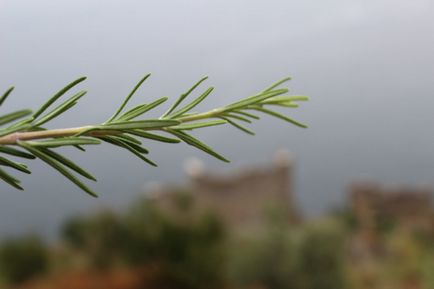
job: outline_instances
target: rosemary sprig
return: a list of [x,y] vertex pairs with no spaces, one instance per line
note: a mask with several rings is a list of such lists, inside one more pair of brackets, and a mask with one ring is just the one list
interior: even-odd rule
[[[95,193],[78,178],[77,174],[90,180],[96,181],[95,177],[79,166],[64,156],[52,150],[59,147],[72,146],[84,151],[84,146],[107,143],[127,150],[152,166],[157,166],[148,156],[149,152],[142,144],[141,140],[146,139],[166,143],[177,143],[182,142],[195,147],[225,162],[229,162],[226,158],[216,152],[210,147],[189,133],[193,130],[213,126],[229,124],[247,134],[254,135],[252,131],[239,123],[249,124],[261,118],[255,113],[263,113],[280,119],[305,129],[305,125],[271,109],[272,107],[293,108],[299,107],[297,102],[309,100],[306,96],[288,96],[288,88],[278,88],[290,78],[285,78],[273,84],[264,90],[256,94],[227,105],[204,112],[192,113],[192,109],[206,99],[213,92],[213,87],[209,87],[188,103],[182,104],[208,77],[202,78],[178,98],[160,118],[141,118],[148,112],[166,102],[169,98],[163,97],[143,103],[124,111],[129,101],[144,82],[151,74],[146,74],[127,96],[113,115],[106,121],[100,124],[78,127],[54,129],[48,129],[43,126],[55,118],[61,115],[77,104],[79,99],[85,95],[87,91],[80,91],[50,110],[51,106],[86,78],[81,77],[62,88],[50,98],[35,112],[28,109],[20,110],[0,116],[0,179],[12,186],[21,190],[20,180],[8,173],[4,168],[13,169],[27,174],[31,173],[25,164],[12,161],[10,157],[25,159],[34,159],[38,158],[56,170],[84,191],[90,195],[96,197]],[[10,95],[14,88],[10,87],[0,98],[0,107]]]

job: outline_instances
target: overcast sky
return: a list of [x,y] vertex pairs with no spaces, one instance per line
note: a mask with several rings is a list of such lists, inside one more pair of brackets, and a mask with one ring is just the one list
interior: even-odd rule
[[184,182],[183,162],[188,156],[200,157],[210,170],[230,170],[248,164],[261,164],[269,162],[275,149],[286,147],[296,156],[296,187],[297,199],[306,213],[315,214],[344,202],[346,185],[353,180],[374,180],[389,184],[434,185],[434,159],[433,109],[434,103],[434,2],[429,0],[368,0],[348,1],[344,0],[316,1],[311,0],[251,1],[224,0],[216,1],[99,1],[85,0],[63,1],[40,1],[0,0],[0,87],[2,91],[13,84],[17,89],[2,108],[3,112],[27,106],[35,108],[62,86],[81,75],[89,77],[81,87],[90,90],[74,111],[53,122],[53,126],[72,126],[105,121],[141,76],[151,71],[152,77],[140,91],[137,101],[165,96],[176,97],[204,74],[210,76],[209,85],[217,86],[215,92],[201,108],[205,109],[230,102],[258,91],[277,79],[289,75],[293,77],[290,86],[293,93],[310,95],[311,101],[288,114],[309,124],[310,128],[303,130],[269,118],[253,125],[258,136],[250,137],[228,127],[205,130],[196,134],[234,162],[229,165],[220,163],[198,151],[182,145],[151,144],[152,158],[159,163],[159,168],[150,168],[127,153],[107,146],[89,149],[85,154],[71,150],[68,154],[97,175],[99,182],[92,185],[102,196],[97,200],[90,198],[44,164],[31,162],[32,176],[23,178],[24,192],[19,192],[0,182],[0,236],[31,230],[51,234],[64,216],[106,206],[121,206],[140,193],[146,184],[155,181],[177,183]]

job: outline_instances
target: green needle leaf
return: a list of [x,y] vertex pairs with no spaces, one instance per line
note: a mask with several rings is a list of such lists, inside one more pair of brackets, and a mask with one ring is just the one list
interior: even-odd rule
[[265,105],[272,105],[284,107],[297,108],[299,107],[299,104],[290,102],[281,102],[273,103],[275,102],[272,102],[268,103],[262,103]]
[[212,121],[203,122],[188,124],[183,124],[176,126],[172,127],[172,129],[181,130],[192,130],[194,129],[206,127],[220,125],[227,123],[227,121],[223,120],[214,120]]
[[283,79],[278,81],[274,83],[263,91],[263,92],[267,92],[272,90],[282,84],[292,79],[290,78],[292,77],[285,77],[287,78],[283,78]]
[[224,110],[227,111],[235,110],[244,108],[250,105],[258,103],[266,99],[279,95],[283,94],[288,92],[288,89],[276,89],[278,90],[268,91],[264,92],[244,99],[240,101],[234,103],[228,106],[224,107]]
[[32,114],[32,110],[26,109],[22,110],[20,110],[4,115],[0,117],[0,125],[3,125],[11,122],[21,118],[29,115]]
[[175,120],[166,120],[154,119],[151,119],[147,120],[133,121],[119,122],[109,123],[99,127],[97,128],[99,129],[114,130],[119,130],[140,129],[150,129],[163,128],[173,126],[180,124],[180,122]]
[[227,113],[223,115],[228,118],[232,118],[248,123],[252,123],[252,121],[251,120],[241,116],[233,114]]
[[167,116],[174,111],[183,100],[195,89],[204,81],[209,78],[207,77],[209,76],[205,76],[196,83],[186,92],[181,95],[177,100],[169,109],[166,113],[163,114],[162,118],[166,117]]
[[86,77],[80,77],[80,78],[72,82],[63,88],[59,91],[52,97],[43,105],[41,107],[37,112],[33,115],[35,119],[41,115],[47,108],[59,98],[63,95],[69,90],[78,84],[86,79]]
[[128,133],[134,135],[139,136],[144,138],[162,142],[167,143],[179,143],[180,141],[180,140],[163,136],[147,132],[138,130],[129,130]]
[[218,159],[228,163],[231,162],[219,154],[217,153],[208,146],[202,142],[190,135],[184,132],[177,130],[168,129],[167,131],[178,137],[186,143],[199,149],[217,158]]
[[32,126],[26,123],[19,126],[15,126],[9,127],[5,129],[0,130],[0,137],[3,136],[8,135],[15,132],[25,130],[31,127]]
[[300,105],[299,104],[294,102],[299,101],[307,101],[309,97],[305,96],[275,96],[277,97],[270,98],[262,102],[261,103],[261,104],[274,105],[285,107],[289,107],[296,108]]
[[130,140],[122,135],[117,135],[119,136],[110,136],[107,138],[114,139],[115,139],[122,143],[131,147],[142,154],[148,154],[149,152],[148,150],[135,142],[130,141]]
[[73,145],[74,147],[81,151],[85,152],[86,151],[85,148],[81,147],[83,146],[77,145]]
[[0,152],[3,153],[18,157],[24,158],[27,159],[34,159],[36,158],[32,155],[22,151],[16,149],[11,147],[4,146],[0,146]]
[[116,135],[116,137],[123,139],[126,141],[131,142],[135,144],[140,145],[142,144],[142,142],[136,138],[133,137],[126,134],[118,134],[120,135]]
[[32,116],[29,117],[24,119],[18,122],[17,122],[11,126],[9,127],[11,128],[20,127],[24,125],[29,124],[34,120],[34,117]]
[[8,174],[8,173],[1,169],[0,170],[0,178],[7,183],[12,186],[16,188],[16,189],[23,190],[23,188],[19,185],[20,181],[16,179],[12,176]]
[[253,119],[259,120],[260,118],[260,117],[243,111],[234,111],[233,113],[239,114],[249,117]]
[[12,87],[9,88],[0,98],[0,107],[3,103],[11,93],[14,89],[13,85]]
[[251,135],[255,135],[256,134],[252,131],[246,128],[231,120],[225,117],[221,117],[225,120],[230,124],[236,128],[246,133]]
[[137,117],[149,111],[163,103],[169,99],[166,97],[162,97],[153,102],[149,104],[145,104],[137,106],[137,107],[121,116],[119,120],[123,121],[127,121]]
[[0,156],[0,165],[7,166],[15,169],[24,173],[30,174],[31,172],[28,170],[26,165],[19,163],[17,163],[8,159],[4,158]]
[[90,189],[79,180],[73,175],[65,168],[63,167],[61,163],[44,152],[44,151],[31,146],[28,143],[19,141],[18,144],[31,153],[55,169],[84,191],[90,195],[97,198],[97,194]]
[[307,101],[310,99],[307,96],[298,95],[296,96],[277,96],[266,100],[262,103],[269,103],[286,102],[305,101]]
[[111,137],[102,137],[100,138],[108,143],[124,148],[125,149],[126,149],[141,159],[152,166],[157,167],[157,164],[145,157],[143,155],[140,151],[137,150],[129,144],[126,143],[118,139]]
[[34,147],[42,147],[51,148],[63,146],[67,146],[72,145],[70,146],[81,145],[96,145],[101,143],[98,139],[94,138],[86,137],[60,137],[62,138],[50,139],[52,140],[36,141],[27,141],[28,144]]
[[295,125],[303,128],[307,128],[307,125],[304,124],[294,120],[288,117],[274,111],[261,107],[260,106],[252,108],[258,111],[260,111],[275,117],[279,118]]
[[53,119],[59,115],[63,113],[75,105],[79,99],[87,93],[86,91],[80,91],[63,103],[54,109],[39,120],[35,123],[35,126],[40,126],[49,121]]
[[150,77],[151,74],[147,74],[140,80],[129,94],[121,105],[116,112],[107,122],[108,123],[115,119],[121,112],[134,94],[140,87],[146,79]]
[[68,167],[76,172],[81,175],[91,180],[96,181],[96,178],[88,172],[83,169],[65,157],[53,151],[46,148],[40,148],[40,152],[41,151],[57,161]]
[[171,114],[170,113],[170,118],[176,118],[191,110],[192,109],[205,99],[214,89],[214,87],[210,87],[202,94],[197,98],[183,108]]
[[141,109],[147,106],[148,105],[147,103],[143,103],[143,104],[138,105],[127,111],[121,115],[118,119],[119,120],[126,120],[125,118],[129,116],[131,114],[136,112],[136,111]]

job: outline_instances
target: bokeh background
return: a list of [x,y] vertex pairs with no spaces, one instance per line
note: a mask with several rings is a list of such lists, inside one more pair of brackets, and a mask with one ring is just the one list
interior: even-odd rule
[[126,152],[107,146],[89,148],[87,154],[72,150],[67,154],[96,175],[99,181],[92,186],[100,193],[100,199],[92,199],[40,162],[31,162],[32,175],[24,179],[25,192],[19,192],[0,182],[0,236],[15,236],[34,231],[49,240],[55,240],[59,226],[67,216],[91,212],[103,208],[122,208],[156,183],[181,184],[185,182],[184,162],[187,158],[193,156],[201,159],[207,169],[223,171],[270,162],[273,152],[281,147],[289,149],[295,159],[295,197],[305,217],[317,217],[346,203],[348,184],[355,180],[372,180],[387,184],[433,185],[434,159],[434,137],[431,131],[434,88],[434,71],[433,2],[428,0],[398,1],[379,0],[331,1],[298,0],[248,1],[231,0],[217,1],[88,1],[39,1],[1,0],[0,8],[0,89],[15,85],[16,89],[2,110],[6,111],[26,107],[35,108],[65,84],[81,75],[89,77],[81,87],[90,91],[75,109],[51,124],[59,127],[101,122],[111,115],[123,98],[144,74],[151,72],[152,76],[141,89],[136,100],[164,96],[176,97],[204,75],[210,75],[208,83],[217,89],[201,108],[212,108],[251,94],[287,75],[294,77],[290,84],[291,93],[309,95],[311,100],[292,112],[291,116],[308,124],[310,128],[303,130],[271,118],[265,118],[252,126],[258,134],[253,138],[229,127],[220,127],[198,132],[198,136],[233,161],[227,165],[185,145],[150,144],[151,156],[160,166],[152,169]]

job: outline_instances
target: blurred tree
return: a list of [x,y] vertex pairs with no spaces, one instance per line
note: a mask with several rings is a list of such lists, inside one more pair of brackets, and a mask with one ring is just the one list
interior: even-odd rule
[[179,193],[174,195],[171,212],[159,209],[157,204],[150,199],[136,204],[129,212],[125,218],[126,234],[125,259],[134,265],[149,263],[155,263],[162,268],[161,281],[171,288],[219,288],[222,282],[224,260],[223,243],[225,235],[223,226],[217,217],[209,213],[195,214],[192,200],[188,194]]
[[87,218],[79,217],[68,220],[62,227],[61,232],[63,240],[73,248],[84,251],[91,261],[92,265],[100,269],[105,269],[109,267],[118,260],[123,249],[124,237],[124,228],[118,215],[110,211],[104,211]]
[[339,229],[332,225],[326,223],[322,223],[311,227],[307,227],[297,249],[297,259],[296,266],[297,274],[300,279],[300,287],[297,289],[337,289],[346,288],[345,280],[344,261],[345,244],[343,236]]
[[147,265],[157,266],[160,270],[158,281],[161,286],[180,289],[213,288],[219,288],[223,281],[224,250],[223,252],[224,229],[218,218],[208,212],[200,215],[193,214],[191,202],[186,195],[174,197],[174,211],[161,210],[156,202],[150,199],[138,201],[124,214],[115,214],[111,212],[106,212],[87,217],[74,218],[69,220],[63,227],[63,239],[74,249],[84,252],[91,260],[91,264],[99,268],[107,268],[119,262],[136,267]]
[[48,270],[49,258],[48,250],[45,244],[38,238],[34,236],[28,236],[15,239],[10,239],[3,242],[0,246],[0,273],[6,281],[13,283],[20,283],[28,280],[40,274],[44,273]]
[[295,253],[296,248],[294,240],[293,231],[288,225],[287,216],[278,206],[266,207],[266,215],[268,222],[267,227],[263,230],[233,239],[228,253],[229,257],[228,276],[229,280],[242,288],[257,286],[272,289],[298,289],[299,281],[296,273],[295,262]]

